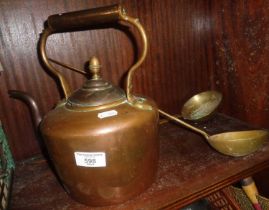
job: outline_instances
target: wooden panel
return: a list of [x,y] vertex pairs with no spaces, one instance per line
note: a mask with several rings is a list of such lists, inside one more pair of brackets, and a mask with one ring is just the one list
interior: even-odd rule
[[[146,61],[138,73],[134,81],[135,92],[149,96],[158,102],[160,107],[173,113],[178,113],[183,101],[198,91],[209,89],[214,78],[210,77],[212,68],[211,35],[210,5],[208,1],[193,0],[189,1],[169,0],[165,1],[159,0],[147,0],[141,1],[127,0],[122,2],[130,15],[138,17],[146,29],[150,43],[149,53]],[[114,0],[102,0],[98,1],[82,0],[26,0],[16,0],[12,1],[2,0],[0,4],[1,46],[0,59],[5,70],[0,77],[1,93],[0,91],[1,105],[0,117],[4,123],[15,159],[22,159],[31,156],[39,151],[27,109],[23,103],[9,98],[7,93],[8,89],[22,90],[31,94],[37,101],[40,106],[41,113],[45,113],[53,107],[56,102],[61,98],[55,82],[42,68],[39,63],[36,50],[39,36],[42,30],[43,24],[47,17],[52,14],[101,6],[119,2]],[[120,30],[112,29],[103,29],[92,31],[64,34],[58,34],[51,37],[48,44],[48,54],[56,59],[83,69],[86,62],[91,55],[97,55],[101,60],[103,67],[103,78],[121,84],[124,74],[133,62],[139,51],[139,45],[134,42],[137,34],[131,35],[130,31],[124,27]],[[68,70],[63,70],[73,89],[82,85],[84,77]]]
[[269,123],[268,119],[269,113],[269,71],[268,67],[269,63],[269,19],[268,15],[269,7],[269,1],[256,0],[248,1],[220,1],[214,0],[212,6],[212,17],[214,20],[214,30],[213,37],[214,45],[215,75],[218,88],[224,93],[225,103],[225,112],[229,113],[234,116],[260,126],[269,127]]

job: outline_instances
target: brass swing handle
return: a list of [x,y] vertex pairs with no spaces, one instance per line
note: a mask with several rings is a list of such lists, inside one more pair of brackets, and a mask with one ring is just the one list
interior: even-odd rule
[[88,29],[92,26],[100,25],[123,21],[128,23],[136,27],[141,37],[142,42],[143,42],[141,54],[137,61],[129,70],[127,76],[126,94],[129,101],[132,102],[135,100],[131,93],[132,85],[132,77],[135,70],[141,65],[145,58],[147,53],[148,47],[148,43],[146,34],[143,26],[139,23],[138,19],[127,16],[123,8],[119,5],[113,5],[104,7],[72,12],[60,14],[53,15],[48,17],[47,22],[43,31],[41,35],[38,49],[41,56],[41,59],[44,64],[51,72],[57,76],[59,80],[64,93],[66,99],[70,94],[70,89],[68,84],[62,74],[52,65],[51,66],[50,60],[47,56],[46,51],[46,44],[48,36],[54,33],[73,31],[78,31]]

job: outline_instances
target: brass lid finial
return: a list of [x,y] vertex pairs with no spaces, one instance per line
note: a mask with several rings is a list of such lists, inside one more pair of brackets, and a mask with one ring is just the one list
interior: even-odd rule
[[101,66],[99,61],[97,57],[95,56],[94,56],[90,58],[89,65],[90,72],[92,73],[92,79],[95,80],[99,79],[100,77],[100,70]]

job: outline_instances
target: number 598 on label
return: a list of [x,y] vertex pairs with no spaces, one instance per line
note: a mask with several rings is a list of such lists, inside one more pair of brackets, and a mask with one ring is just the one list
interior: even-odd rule
[[106,154],[103,152],[76,152],[74,153],[76,164],[77,166],[88,167],[106,167]]

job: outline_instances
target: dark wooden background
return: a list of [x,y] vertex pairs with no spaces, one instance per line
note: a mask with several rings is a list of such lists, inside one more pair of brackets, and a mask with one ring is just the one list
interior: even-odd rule
[[[209,89],[217,89],[225,95],[221,111],[225,113],[258,126],[269,128],[269,15],[269,1],[263,0],[236,1],[228,0],[129,0],[122,1],[108,0],[91,1],[87,0],[11,0],[0,0],[0,61],[3,67],[4,71],[0,73],[0,118],[5,128],[14,157],[18,160],[30,157],[40,152],[27,107],[22,102],[9,98],[7,90],[13,89],[26,91],[34,97],[39,105],[42,114],[48,112],[61,97],[59,90],[55,82],[40,65],[37,54],[37,44],[45,19],[52,14],[107,5],[121,2],[130,16],[139,17],[147,32],[150,44],[149,53],[145,62],[137,74],[134,81],[134,90],[155,100],[161,108],[173,113],[178,113],[184,101],[194,94]],[[134,41],[137,37],[137,33],[132,34],[132,29],[117,29],[111,28],[82,32],[59,34],[52,36],[48,43],[48,56],[82,69],[90,56],[96,55],[100,58],[103,67],[102,72],[104,78],[120,85],[125,73],[134,61],[139,50],[140,43]],[[85,78],[79,74],[66,70],[62,70],[73,89],[80,87]]]

